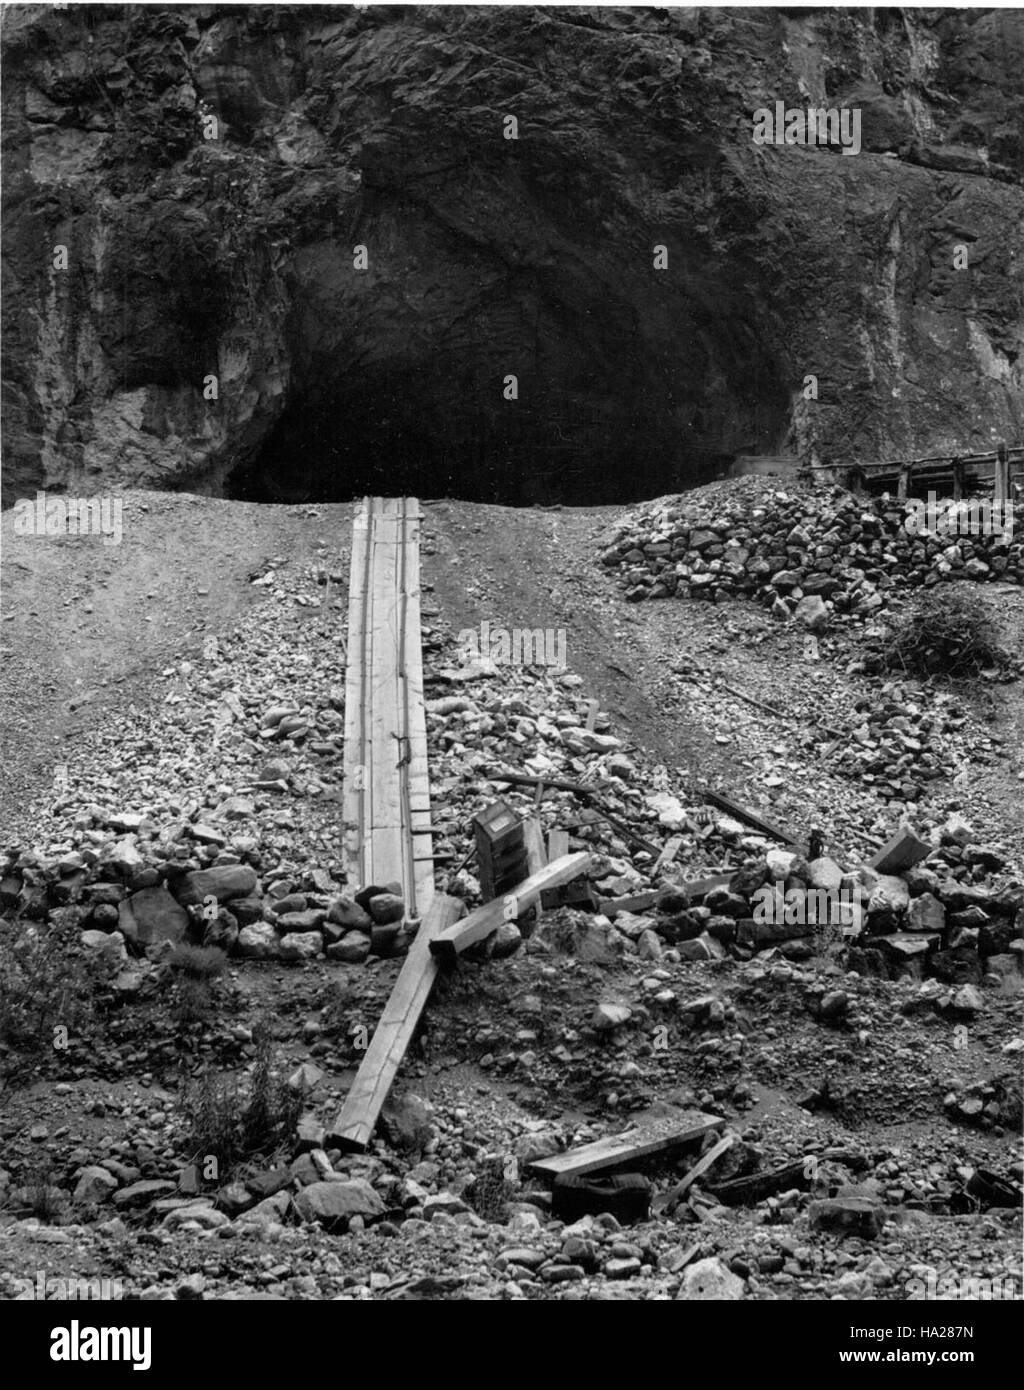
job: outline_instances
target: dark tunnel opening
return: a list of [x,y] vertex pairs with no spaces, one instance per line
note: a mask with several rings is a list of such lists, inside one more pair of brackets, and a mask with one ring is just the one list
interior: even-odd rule
[[613,402],[596,417],[591,401],[545,409],[545,402],[504,401],[499,384],[494,393],[503,409],[454,411],[430,403],[430,397],[392,379],[370,392],[323,401],[293,399],[253,456],[237,465],[226,478],[224,494],[237,500],[279,503],[350,501],[367,494],[443,497],[508,506],[584,506],[624,504],[696,486],[726,475],[735,455],[713,445],[680,447],[641,404],[625,418],[621,402]]

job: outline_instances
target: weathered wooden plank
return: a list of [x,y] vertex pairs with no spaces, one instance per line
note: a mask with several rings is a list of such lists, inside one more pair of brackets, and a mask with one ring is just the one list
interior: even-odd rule
[[411,915],[423,915],[434,892],[430,836],[418,825],[419,854],[413,855],[410,843],[413,816],[429,821],[429,785],[420,638],[418,541],[420,515],[415,499],[366,498],[355,517],[350,585],[348,660],[346,690],[344,831],[347,872],[350,880],[368,884],[400,880]]
[[709,1187],[709,1192],[725,1205],[750,1205],[782,1192],[797,1188],[805,1189],[809,1187],[816,1162],[812,1156],[793,1161],[776,1170],[735,1179]]
[[404,555],[404,536],[401,518],[395,513],[394,499],[378,499],[380,511],[371,517],[371,613],[369,643],[365,653],[369,699],[363,718],[367,721],[370,764],[369,781],[369,822],[364,824],[365,841],[363,870],[366,882],[385,883],[394,879],[401,881],[407,901],[415,895],[409,866],[402,779],[398,763],[405,750],[396,735],[405,733],[405,692],[399,669],[404,633],[402,570]]
[[366,773],[362,731],[362,720],[365,701],[363,654],[366,612],[368,602],[367,583],[370,498],[363,498],[353,518],[350,566],[343,767],[344,787],[342,806],[344,862],[349,881],[362,878],[362,833],[366,779]]
[[653,906],[659,894],[660,889],[650,889],[634,894],[626,895],[613,899],[604,901],[602,905],[603,911],[608,915],[613,917],[621,912],[644,912]]
[[486,773],[488,780],[496,782],[503,782],[516,785],[531,786],[542,784],[545,789],[564,790],[574,792],[582,796],[592,796],[600,793],[604,788],[600,785],[592,785],[556,777],[541,775],[519,773],[511,770],[505,771],[497,769]]
[[564,856],[570,852],[570,838],[568,830],[554,829],[548,833],[547,854],[547,860],[551,861]]
[[[427,735],[425,715],[421,628],[420,532],[422,523],[422,513],[415,498],[407,498],[406,505],[409,539],[406,564],[405,589],[407,610],[404,630],[406,637],[401,659],[401,673],[405,682],[407,705],[407,731],[406,801],[413,824],[430,804],[430,790]],[[415,895],[412,907],[420,914],[426,911],[434,895],[434,867],[428,860],[433,851],[433,839],[424,834],[422,820],[417,830],[416,852],[421,858],[414,866]]]
[[[663,889],[656,888],[602,902],[602,908],[607,914],[613,916],[620,912],[644,912],[654,905]],[[686,892],[692,904],[696,905],[710,892],[715,888],[727,886],[731,879],[734,871],[721,874],[717,874],[679,883],[679,889]]]
[[531,817],[526,820],[523,825],[523,831],[526,853],[528,873],[532,876],[542,871],[548,862],[548,858],[545,851],[542,826],[538,819]]
[[677,835],[671,837],[666,843],[654,865],[652,872],[656,872],[669,863],[673,862],[684,842],[683,837]]
[[933,850],[933,846],[928,842],[918,837],[910,827],[902,826],[895,833],[868,861],[867,866],[880,873],[897,874],[926,858]]
[[706,800],[725,811],[735,819],[742,821],[761,833],[790,847],[799,848],[798,842],[785,831],[771,823],[755,812],[720,793],[707,789],[704,794]]
[[532,1172],[554,1179],[566,1175],[578,1176],[639,1161],[684,1145],[725,1124],[725,1118],[698,1111],[684,1111],[618,1135],[610,1136],[566,1153],[535,1160],[527,1165]]
[[[431,940],[430,948],[433,953],[450,961],[497,929],[505,915],[505,897],[484,904]],[[586,872],[593,865],[594,857],[585,851],[566,856],[545,866],[540,872],[530,876],[504,896],[515,898],[514,915],[519,916],[528,908],[538,903],[542,890],[571,880]]]
[[[542,871],[549,860],[545,851],[542,825],[538,817],[530,817],[523,822],[523,834],[528,875],[532,876]],[[535,928],[541,921],[543,914],[543,895],[540,895],[535,906]]]
[[735,869],[727,872],[714,874],[681,883],[680,886],[689,896],[691,903],[697,904],[714,889],[728,885],[734,875]]
[[433,937],[456,921],[464,909],[460,900],[444,895],[437,895],[431,904],[413,941],[345,1102],[329,1134],[338,1146],[348,1150],[362,1150],[366,1148],[383,1105],[414,1033],[440,967],[430,948]]

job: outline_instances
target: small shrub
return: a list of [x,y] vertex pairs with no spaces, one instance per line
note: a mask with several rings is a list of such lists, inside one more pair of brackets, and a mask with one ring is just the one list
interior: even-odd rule
[[58,1223],[70,1207],[68,1193],[63,1189],[53,1184],[42,1181],[31,1184],[20,1190],[18,1194],[22,1211],[27,1215],[34,1216],[47,1223]]
[[999,646],[995,625],[976,599],[944,587],[925,593],[897,618],[890,620],[877,652],[882,668],[922,676],[938,674],[968,677],[985,670],[1006,668],[1009,659]]
[[185,943],[177,945],[168,958],[168,964],[172,970],[188,979],[208,982],[223,973],[227,963],[227,956],[221,948],[191,945]]
[[34,1216],[47,1223],[59,1223],[68,1211],[70,1203],[69,1193],[59,1185],[52,1160],[44,1154],[39,1154],[32,1172],[31,1181],[10,1190],[6,1206],[19,1216]]
[[223,972],[228,959],[220,948],[197,946],[183,943],[174,948],[167,961],[173,983],[172,1017],[177,1026],[185,1029],[209,1022],[212,1008],[211,983]]
[[508,1220],[510,1202],[517,1194],[517,1184],[513,1175],[518,1176],[518,1166],[515,1160],[497,1156],[490,1156],[482,1160],[481,1168],[464,1195],[476,1214],[490,1222],[502,1223]]
[[189,977],[182,977],[174,986],[171,1008],[171,1016],[176,1026],[180,1029],[186,1030],[199,1025],[205,1025],[210,1021],[212,1010],[212,996],[207,982]]
[[290,1088],[275,1072],[272,1039],[268,1025],[263,1020],[254,1030],[255,1057],[248,1079],[217,1078],[208,1070],[194,1083],[185,1088],[182,1101],[189,1150],[200,1165],[210,1156],[215,1157],[220,1177],[234,1170],[241,1163],[256,1156],[272,1153],[291,1139],[302,1108],[302,1095]]
[[83,1032],[93,1016],[95,988],[99,978],[99,964],[88,956],[81,945],[78,925],[71,921],[46,923],[17,921],[0,923],[0,1089],[12,1084],[42,1060],[56,1055],[59,1035],[66,1041]]

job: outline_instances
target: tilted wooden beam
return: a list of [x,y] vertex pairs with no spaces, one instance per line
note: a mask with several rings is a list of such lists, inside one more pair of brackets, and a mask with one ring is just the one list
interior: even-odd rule
[[602,788],[558,778],[552,779],[546,776],[527,775],[507,771],[492,771],[486,774],[488,781],[503,782],[514,785],[533,786],[541,790],[552,789],[570,791],[586,801],[593,811],[606,821],[622,835],[657,858],[661,848],[642,837],[628,825],[608,810],[600,799]]
[[413,941],[350,1091],[329,1135],[337,1146],[348,1151],[365,1149],[428,999],[440,965],[431,950],[432,937],[454,924],[465,909],[460,899],[438,894],[432,902]]
[[548,857],[545,851],[542,826],[539,820],[531,817],[524,822],[524,838],[526,847],[527,865],[528,871],[531,876],[546,867]]
[[698,1111],[684,1111],[676,1115],[657,1120],[647,1125],[585,1145],[577,1149],[531,1162],[527,1165],[530,1171],[554,1179],[564,1175],[578,1176],[620,1166],[666,1152],[700,1138],[706,1133],[725,1124],[725,1118]]
[[736,1135],[729,1131],[706,1153],[702,1156],[670,1193],[664,1207],[669,1212],[683,1197],[691,1185],[709,1169],[736,1141]]
[[799,848],[798,842],[785,831],[766,820],[757,813],[719,793],[711,790],[705,790],[704,794],[705,800],[718,807],[734,818],[745,823],[761,833],[790,847]]
[[485,904],[431,939],[429,949],[435,955],[451,962],[471,946],[484,939],[497,929],[506,916],[506,898],[514,898],[509,910],[513,919],[538,902],[542,890],[568,882],[585,873],[593,866],[594,856],[584,851],[567,855],[551,863],[519,884],[504,897]]

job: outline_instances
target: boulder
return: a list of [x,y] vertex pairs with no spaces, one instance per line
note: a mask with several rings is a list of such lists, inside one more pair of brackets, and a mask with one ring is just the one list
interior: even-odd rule
[[843,871],[833,858],[822,856],[809,861],[808,867],[808,883],[811,888],[832,892],[838,892],[842,884],[843,878]]
[[327,921],[345,928],[369,933],[372,926],[372,919],[366,910],[352,899],[342,896],[331,901],[327,916]]
[[184,876],[177,889],[176,896],[183,906],[202,905],[205,899],[211,896],[220,902],[247,897],[255,893],[258,883],[257,875],[251,867],[246,865],[223,865],[191,872]]
[[128,958],[124,937],[120,931],[108,932],[96,930],[86,930],[81,933],[81,941],[83,946],[100,956],[112,970],[127,964]]
[[299,961],[312,959],[319,955],[323,946],[323,940],[321,934],[317,931],[312,932],[295,932],[284,935],[280,940],[280,959],[287,961]]
[[1019,923],[1003,919],[986,923],[980,927],[978,935],[978,949],[983,956],[990,956],[1004,953],[1009,950],[1010,943],[1021,936],[1021,929],[1024,925],[1024,919]]
[[300,911],[291,911],[280,913],[275,917],[275,925],[282,934],[289,933],[295,933],[306,934],[315,932],[319,934],[325,919],[325,914],[323,910],[314,908]]
[[840,1196],[811,1202],[809,1209],[809,1218],[812,1229],[853,1236],[863,1239],[875,1239],[881,1232],[884,1220],[884,1212],[879,1202],[868,1197],[854,1196]]
[[317,1222],[329,1230],[344,1229],[352,1217],[359,1216],[366,1220],[371,1220],[382,1215],[385,1209],[382,1199],[367,1180],[359,1178],[345,1181],[324,1181],[311,1183],[303,1188],[295,1198],[295,1207],[305,1221]]
[[111,868],[124,879],[128,879],[135,875],[143,866],[143,859],[133,836],[125,836],[105,846],[98,861],[100,868]]
[[612,1003],[599,1003],[595,1009],[590,1019],[591,1027],[598,1032],[609,1032],[628,1023],[632,1015],[632,1009],[627,1005]]
[[113,1198],[115,1206],[122,1208],[138,1208],[149,1204],[159,1198],[168,1197],[177,1190],[174,1182],[158,1180],[142,1180],[133,1183],[117,1192]]
[[804,596],[798,603],[794,612],[794,616],[809,631],[813,633],[822,633],[827,629],[830,619],[830,612],[825,602],[819,594]]
[[715,916],[724,916],[736,919],[749,916],[749,908],[748,901],[743,897],[727,888],[723,887],[711,890],[705,897],[703,905]]
[[146,946],[165,941],[177,944],[185,938],[189,922],[188,915],[163,884],[132,893],[128,901],[136,929],[136,939],[140,945]]
[[256,959],[277,959],[280,954],[280,940],[274,927],[270,923],[256,922],[240,929],[237,941],[237,952],[242,957]]
[[946,913],[941,902],[931,892],[924,892],[911,900],[906,923],[908,930],[917,931],[940,931],[945,927]]
[[395,894],[385,892],[377,894],[370,898],[368,906],[368,911],[373,923],[382,926],[401,922],[405,914],[405,904],[403,898]]
[[744,1282],[719,1259],[712,1256],[697,1261],[684,1268],[676,1300],[713,1301],[737,1301],[744,1297]]
[[95,1165],[89,1165],[81,1171],[73,1195],[74,1203],[94,1205],[107,1200],[118,1188],[118,1179],[106,1169]]
[[326,948],[326,955],[330,960],[354,964],[360,964],[366,960],[370,953],[371,947],[371,937],[362,931],[349,931],[341,941],[330,944]]
[[416,1095],[408,1093],[400,1096],[390,1095],[381,1112],[379,1126],[384,1137],[392,1147],[403,1153],[421,1153],[434,1135],[430,1109],[425,1101]]

